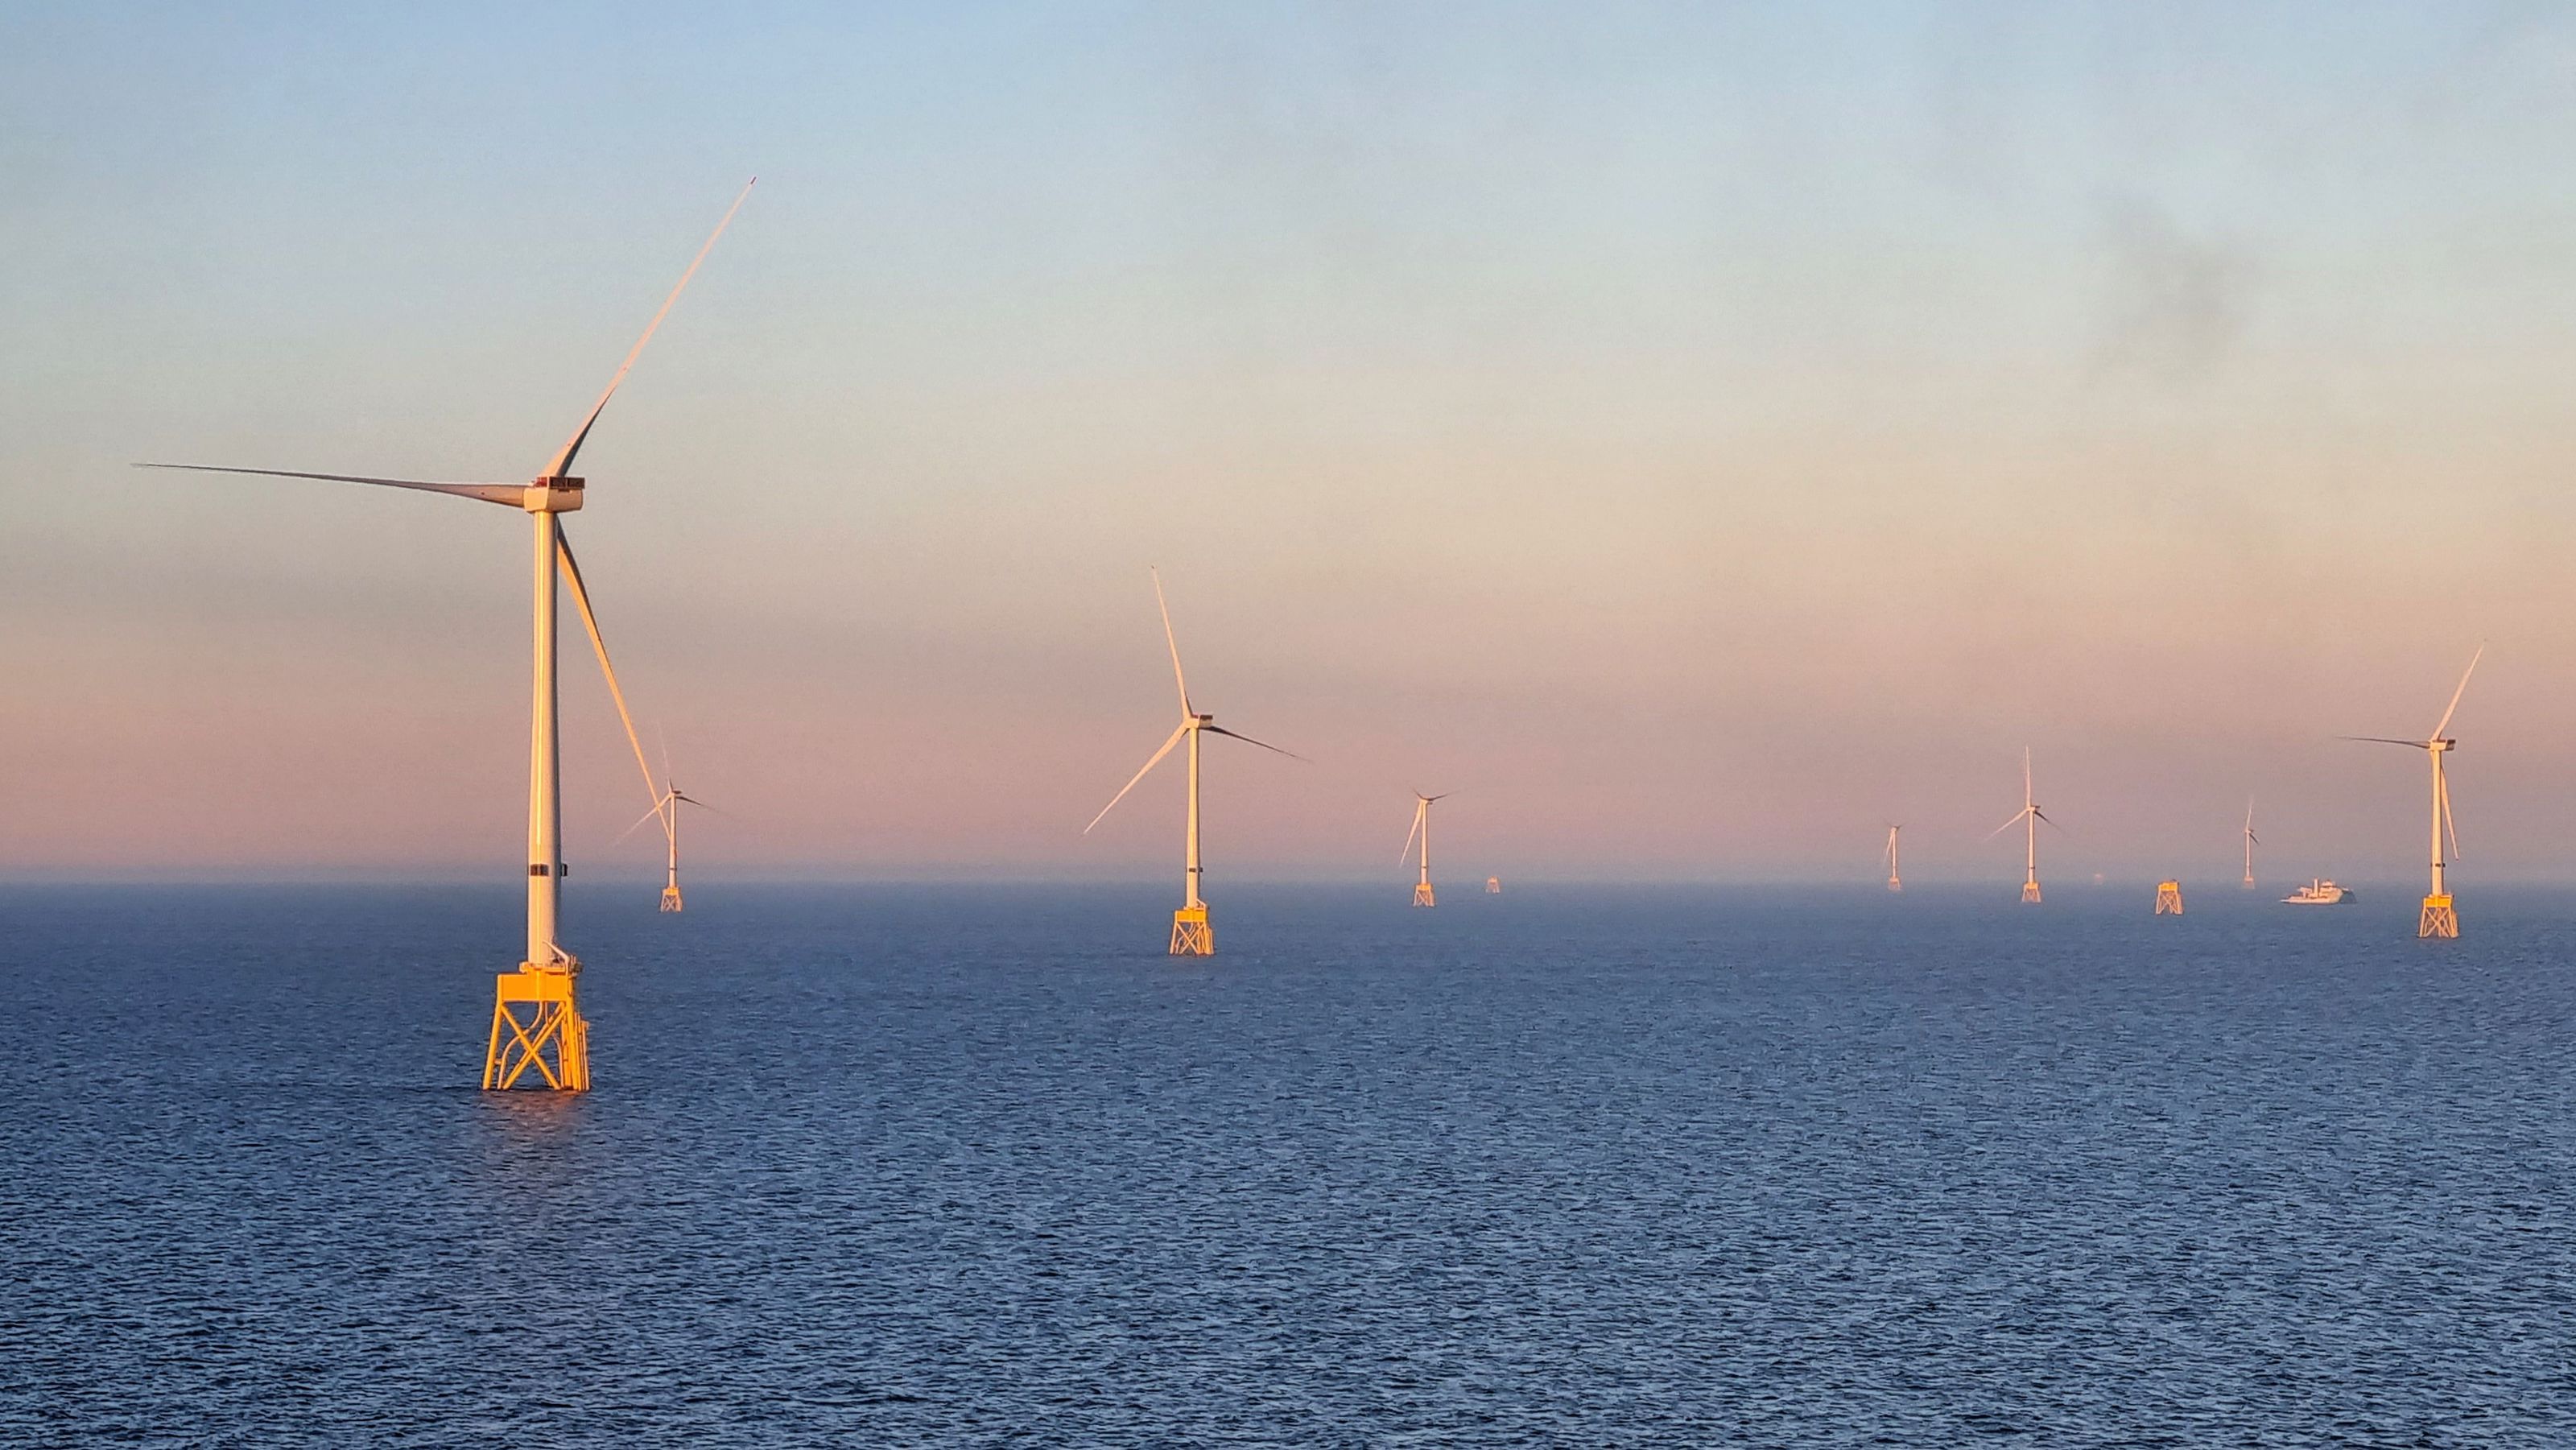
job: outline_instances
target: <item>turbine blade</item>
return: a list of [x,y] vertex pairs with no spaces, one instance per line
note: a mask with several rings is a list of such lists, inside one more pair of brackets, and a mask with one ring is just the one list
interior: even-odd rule
[[756,183],[756,175],[737,196],[620,366],[586,418],[544,472],[545,477],[565,477],[595,421],[691,280]]
[[664,787],[656,782],[643,751],[596,619],[581,573],[569,544],[568,535],[557,522],[558,556],[570,585],[571,592],[611,694],[619,718],[651,798],[661,803],[666,793]]
[[2437,775],[2438,794],[2442,823],[2450,841],[2450,856],[2453,861],[2459,860],[2460,854],[2455,822],[2447,786],[2447,773]]
[[2471,676],[2483,654],[2485,645],[2483,641],[2479,645],[2461,679],[2449,704],[2431,735],[2430,739],[2439,740],[2454,714]]
[[526,486],[521,484],[437,482],[284,470],[147,462],[131,465],[146,469],[203,472],[348,482],[441,493],[518,507],[523,503]]
[[1191,727],[1185,724],[1176,729],[1142,767],[1082,831],[1086,836],[1132,788],[1169,754]]
[[733,819],[732,813],[713,806],[696,798],[675,791],[671,793],[674,801]]
[[2259,836],[2249,830],[2246,833],[2246,839],[2257,846],[2261,844]]
[[1398,861],[1400,865],[1410,856],[1413,843],[1422,827],[1426,806],[1418,803],[1416,815],[1413,819],[1404,843],[1400,848]]
[[2421,740],[2408,740],[2386,737],[2370,737],[2336,736],[2335,739],[2348,742],[2369,743],[2389,743],[2417,749],[2427,748],[2429,742]]
[[1158,605],[1176,678],[1176,683],[1184,715],[1192,714],[1180,658],[1157,568],[1149,567],[1149,573],[1152,577]]
[[[648,821],[662,819],[668,798],[655,803],[654,807],[638,819],[615,838],[615,842],[621,842]],[[669,826],[666,820],[664,826],[666,837],[669,833]]]
[[2022,811],[2017,813],[1989,834],[1988,840],[2000,835],[2014,825],[2021,824],[2025,816],[2032,813],[2027,807]]
[[2058,831],[2061,835],[2066,834],[2061,826],[2034,807],[2030,813],[2037,821],[2050,825],[2052,829]]
[[1209,733],[1234,738],[1306,763],[1314,763],[1306,757],[1228,729],[1210,724],[1206,724],[1200,727]]

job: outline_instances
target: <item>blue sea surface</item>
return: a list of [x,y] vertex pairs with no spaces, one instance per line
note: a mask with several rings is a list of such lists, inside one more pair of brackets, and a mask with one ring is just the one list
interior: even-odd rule
[[583,956],[597,1090],[582,1096],[476,1091],[493,972],[515,962],[520,906],[505,889],[11,887],[0,908],[0,1442],[263,1446],[968,1443],[1618,1444],[2561,1445],[2576,1443],[2575,899],[2466,890],[2460,942],[2416,942],[2411,894],[2305,911],[2195,887],[2187,917],[2151,918],[2148,891],[2068,888],[2034,911],[1996,890],[1452,890],[1437,911],[1408,910],[1402,880],[1384,891],[1236,887],[1216,894],[1217,959],[1166,959],[1167,893],[1128,889],[693,889],[685,916],[658,916],[650,886],[576,889],[566,939]]

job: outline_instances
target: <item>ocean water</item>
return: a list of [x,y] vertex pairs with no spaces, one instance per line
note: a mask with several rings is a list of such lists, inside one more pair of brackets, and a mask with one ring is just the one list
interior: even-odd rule
[[1221,890],[1213,963],[1165,959],[1166,893],[1131,890],[781,890],[702,884],[679,919],[654,913],[651,888],[577,889],[566,937],[584,957],[597,1089],[584,1097],[476,1092],[491,973],[515,959],[516,900],[504,890],[17,888],[0,895],[0,1442],[267,1446],[981,1443],[1607,1444],[2562,1445],[2576,1442],[2575,898],[2467,890],[2459,943],[2413,941],[2411,894],[2304,912],[2202,887],[2184,919],[2151,919],[2147,892],[2068,889],[2034,912],[1996,891],[1453,890],[1436,912],[1409,911],[1402,881],[1385,890]]

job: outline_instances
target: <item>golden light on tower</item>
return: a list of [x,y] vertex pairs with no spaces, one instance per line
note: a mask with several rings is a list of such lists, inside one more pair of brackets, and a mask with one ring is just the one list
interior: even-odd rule
[[558,595],[568,584],[651,795],[654,787],[560,516],[583,507],[586,480],[569,472],[588,435],[624,379],[750,192],[749,182],[700,249],[582,422],[536,478],[525,483],[462,483],[204,465],[145,464],[141,467],[349,482],[452,495],[522,509],[533,525],[533,664],[525,958],[514,971],[498,973],[483,1078],[484,1089],[508,1089],[531,1072],[550,1089],[577,1091],[590,1087],[586,1022],[579,1010],[576,986],[583,964],[557,940],[560,885],[566,874],[562,851],[557,669]]
[[1300,761],[1306,758],[1214,724],[1215,716],[1196,712],[1191,703],[1158,571],[1149,569],[1174,671],[1182,716],[1174,732],[1083,830],[1086,836],[1146,775],[1186,738],[1187,786],[1186,798],[1184,902],[1174,915],[1168,954],[1176,956],[1213,955],[1213,935],[1208,909],[1201,893],[1200,737],[1205,733],[1233,738]]
[[[1446,795],[1426,795],[1416,792],[1417,808],[1404,845],[1399,851],[1399,863],[1413,851],[1417,835],[1420,843],[1419,876],[1412,895],[1412,905],[1421,908],[1436,907],[1436,897],[1430,875],[1430,805]],[[1489,885],[1499,888],[1489,877]]]
[[2457,741],[2444,735],[2485,648],[2480,643],[2439,721],[2427,739],[2412,740],[2384,737],[2340,737],[2352,741],[2393,744],[2424,750],[2429,756],[2431,776],[2430,885],[2419,915],[2419,938],[2455,938],[2460,934],[2455,904],[2447,888],[2444,844],[2447,836],[2450,858],[2457,859],[2458,845],[2448,790],[2444,756],[2456,748]]

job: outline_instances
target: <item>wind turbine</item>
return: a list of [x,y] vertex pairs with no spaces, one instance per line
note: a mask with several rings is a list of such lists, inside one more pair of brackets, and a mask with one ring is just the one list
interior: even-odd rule
[[647,821],[660,821],[668,847],[666,886],[661,895],[659,910],[664,913],[680,913],[685,909],[678,879],[680,805],[686,805],[709,810],[715,809],[677,789],[676,785],[668,783],[666,775],[665,788],[652,809],[630,826],[626,834],[630,834]]
[[488,1090],[514,1087],[530,1068],[552,1089],[578,1091],[590,1087],[586,1022],[578,1011],[576,985],[582,963],[557,941],[558,896],[566,870],[561,857],[560,753],[556,659],[558,579],[568,582],[650,794],[658,796],[559,516],[583,507],[585,480],[569,471],[602,411],[750,192],[748,182],[700,249],[580,425],[537,477],[525,484],[440,482],[255,468],[149,463],[140,467],[351,482],[446,494],[523,509],[532,519],[534,539],[533,674],[525,957],[514,972],[499,973],[482,1086]]
[[1215,716],[1195,711],[1190,700],[1158,570],[1150,570],[1176,680],[1182,719],[1173,733],[1082,832],[1086,835],[1177,745],[1187,738],[1187,809],[1185,835],[1184,905],[1175,912],[1168,953],[1175,956],[1212,956],[1213,939],[1207,906],[1201,895],[1200,735],[1213,734],[1233,738],[1298,760],[1303,757],[1214,724]]
[[1888,870],[1887,889],[1892,893],[1902,892],[1899,844],[1901,825],[1891,824],[1888,829],[1888,835],[1884,853]]
[[2244,854],[2244,874],[2240,889],[2251,890],[2256,885],[2253,870],[2253,848],[2260,843],[2252,827],[2254,800],[2250,795],[2243,830]]
[[2425,750],[2431,763],[2430,888],[2423,901],[2419,922],[2419,938],[2457,938],[2459,931],[2454,902],[2446,887],[2444,841],[2447,832],[2452,858],[2459,854],[2443,758],[2458,742],[2444,735],[2485,647],[2480,643],[2438,724],[2426,740],[2410,740],[2381,737],[2340,737],[2349,740],[2371,743],[2387,743]]
[[1990,833],[1988,839],[1998,836],[2015,824],[2023,824],[2026,832],[2026,880],[2020,897],[2024,904],[2039,904],[2043,898],[2036,870],[2035,828],[2038,823],[2046,823],[2057,829],[2056,823],[2045,816],[2035,803],[2032,787],[2031,760],[2030,748],[2025,746],[2025,804],[2021,811]]
[[1399,853],[1399,862],[1412,851],[1417,833],[1420,839],[1420,875],[1413,893],[1412,905],[1428,908],[1436,905],[1435,895],[1429,872],[1430,805],[1446,795],[1426,795],[1416,792],[1417,810],[1405,843]]

